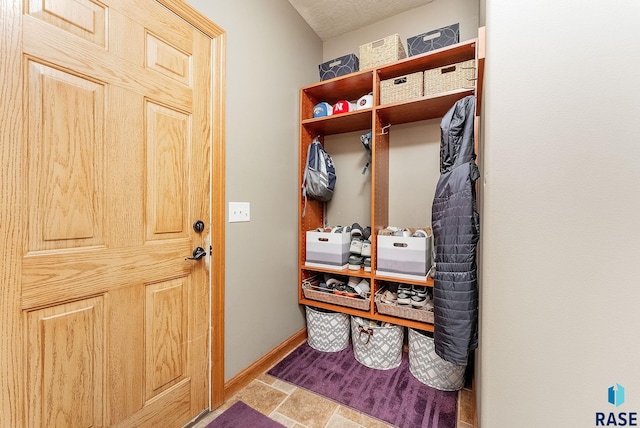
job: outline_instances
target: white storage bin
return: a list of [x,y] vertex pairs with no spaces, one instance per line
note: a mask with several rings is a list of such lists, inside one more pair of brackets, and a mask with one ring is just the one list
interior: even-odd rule
[[312,267],[319,267],[339,270],[346,269],[348,265],[349,251],[351,240],[351,236],[349,232],[341,233],[319,232],[315,231],[306,231],[306,256],[305,265]]
[[410,237],[377,235],[377,262],[376,275],[395,277],[405,279],[425,280],[433,262],[433,236],[421,237]]
[[435,349],[434,339],[428,335],[409,328],[408,336],[409,348],[409,368],[412,375],[421,382],[431,387],[445,391],[453,391],[461,389],[464,385],[464,378],[466,366],[459,366],[446,361],[441,358],[436,354]]
[[318,351],[327,352],[337,352],[346,349],[349,345],[350,330],[349,315],[337,312],[326,311],[306,306],[307,333],[308,335],[307,341],[310,346]]
[[361,318],[351,316],[351,331],[354,354],[357,361],[370,368],[384,370],[396,368],[401,364],[403,343],[403,328],[397,325],[393,325],[386,327],[368,325],[368,320]]

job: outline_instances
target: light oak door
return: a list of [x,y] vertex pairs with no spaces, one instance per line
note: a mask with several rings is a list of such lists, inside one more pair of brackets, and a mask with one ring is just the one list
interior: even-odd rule
[[[1,426],[54,427],[99,427],[103,426],[180,427],[209,407],[210,379],[211,230],[212,40],[159,3],[146,0],[3,0],[0,23],[2,48],[1,112],[3,119],[1,158],[5,167],[1,186],[2,294],[0,329],[4,356],[0,358]],[[202,247],[207,255],[197,260],[188,260],[195,247]],[[193,225],[198,219],[204,223],[204,231],[196,231]]]

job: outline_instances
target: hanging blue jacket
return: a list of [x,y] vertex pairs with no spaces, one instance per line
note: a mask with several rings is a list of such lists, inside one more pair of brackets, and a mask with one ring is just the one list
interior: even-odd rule
[[434,236],[436,271],[434,275],[434,339],[436,352],[442,359],[457,365],[466,365],[469,352],[477,347],[478,287],[476,257],[476,250],[479,237],[479,216],[476,207],[475,182],[480,175],[475,161],[474,134],[475,96],[469,96],[457,101],[441,120],[440,175],[436,188],[432,209],[432,228]]

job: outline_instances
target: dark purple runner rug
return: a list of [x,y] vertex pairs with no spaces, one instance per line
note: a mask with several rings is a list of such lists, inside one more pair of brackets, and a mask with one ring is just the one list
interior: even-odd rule
[[281,428],[285,426],[273,420],[247,405],[243,401],[238,401],[226,410],[219,416],[206,426],[206,428]]
[[323,352],[313,349],[305,342],[272,368],[268,373],[273,376],[393,425],[402,428],[456,428],[457,391],[441,391],[430,387],[417,380],[409,371],[408,355],[404,353],[401,364],[397,369],[385,370],[371,369],[359,363],[355,358],[351,345],[341,352]]

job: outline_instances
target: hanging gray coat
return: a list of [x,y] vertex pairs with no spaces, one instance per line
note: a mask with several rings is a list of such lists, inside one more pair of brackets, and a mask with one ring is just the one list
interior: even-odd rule
[[436,271],[434,275],[434,337],[436,353],[444,360],[457,365],[466,365],[469,351],[477,348],[478,285],[477,280],[476,249],[479,236],[479,216],[476,209],[475,182],[480,175],[475,163],[474,132],[475,98],[469,95],[455,103],[442,119],[441,126],[440,169],[441,175],[437,184],[432,209],[432,226],[435,243]]

